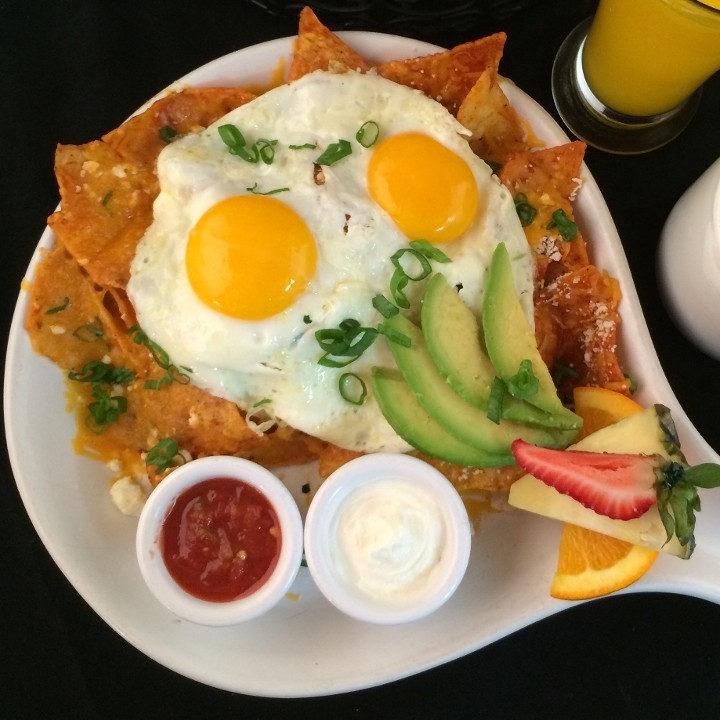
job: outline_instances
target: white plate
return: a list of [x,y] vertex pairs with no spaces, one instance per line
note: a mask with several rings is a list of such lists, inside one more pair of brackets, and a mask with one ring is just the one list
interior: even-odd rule
[[[121,515],[111,504],[103,466],[73,454],[74,419],[65,412],[64,380],[58,368],[33,352],[23,328],[28,296],[21,291],[13,321],[7,355],[5,383],[5,423],[10,456],[18,487],[33,524],[60,569],[95,611],[134,646],[167,667],[206,684],[245,694],[281,697],[325,695],[382,684],[458,658],[569,605],[549,598],[548,588],[554,569],[560,524],[515,510],[488,517],[475,538],[468,571],[458,591],[440,611],[415,623],[391,627],[363,624],[338,613],[316,590],[306,569],[302,569],[292,589],[299,599],[286,599],[265,617],[227,630],[202,627],[178,620],[153,598],[142,580],[134,555],[136,520]],[[654,352],[617,232],[603,199],[587,169],[577,205],[578,220],[591,245],[595,262],[620,280],[624,292],[622,344],[627,369],[641,381],[640,403],[661,402],[671,407],[688,457],[694,462],[720,460],[691,425],[671,391]],[[697,528],[698,550],[689,562],[663,556],[633,590],[663,590],[690,594],[720,602],[720,528],[720,492],[705,497]],[[238,85],[267,82],[280,57],[289,57],[293,39],[285,38],[238,51],[194,71],[180,82],[184,85]],[[437,47],[395,36],[352,32],[342,36],[365,56],[377,61],[434,52]],[[549,145],[568,140],[549,115],[510,82],[505,87],[514,105]],[[280,473],[295,492],[314,471],[310,466]],[[48,247],[54,240],[49,230],[42,236],[39,247]],[[31,278],[38,256],[37,251],[26,274]]]

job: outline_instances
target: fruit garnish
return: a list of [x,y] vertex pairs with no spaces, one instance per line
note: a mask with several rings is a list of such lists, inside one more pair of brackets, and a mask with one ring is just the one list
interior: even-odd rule
[[600,514],[614,519],[627,520],[641,516],[656,503],[656,471],[661,467],[662,459],[652,456],[629,454],[555,450],[546,453],[544,448],[536,447],[522,440],[515,440],[512,445],[512,451],[518,465],[526,471],[563,494],[568,495],[584,506]]
[[695,513],[701,509],[697,488],[712,488],[720,486],[720,465],[706,463],[692,467],[678,461],[668,461],[658,455],[651,455],[573,450],[558,450],[536,447],[522,440],[515,440],[512,445],[512,451],[518,465],[539,480],[597,513],[616,520],[630,520],[640,517],[656,504],[669,542],[674,534],[682,546],[687,546],[691,553],[694,546]]
[[589,386],[575,387],[573,393],[573,399],[575,411],[583,420],[583,425],[577,440],[633,414],[640,412],[644,409],[643,406],[624,394],[606,388]]
[[[609,536],[599,532],[568,523],[564,523],[559,545],[557,566],[550,588],[551,597],[565,600],[586,600],[602,596],[627,587],[641,578],[652,567],[660,551]],[[643,406],[621,393],[605,388],[593,386],[582,386],[574,389],[573,396],[575,411],[583,420],[583,427],[578,435],[578,439],[644,410]]]
[[557,569],[550,587],[551,597],[564,600],[584,600],[594,598],[614,592],[627,587],[642,577],[652,565],[660,553],[656,550],[624,541],[571,524],[565,524],[560,543]]

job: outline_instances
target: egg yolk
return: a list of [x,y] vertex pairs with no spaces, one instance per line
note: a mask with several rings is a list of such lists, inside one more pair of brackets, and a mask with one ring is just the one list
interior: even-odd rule
[[400,230],[411,240],[423,239],[433,243],[449,242],[458,238],[470,227],[478,211],[479,203],[477,184],[469,166],[462,158],[433,138],[420,132],[409,132],[387,137],[376,146],[368,166],[368,189],[373,200],[388,213]]
[[193,291],[205,304],[226,315],[243,320],[258,320],[272,316],[290,307],[303,292],[315,273],[317,253],[314,239],[303,219],[290,207],[273,197],[258,195],[241,195],[226,198],[209,208],[190,231],[186,251],[186,271]]

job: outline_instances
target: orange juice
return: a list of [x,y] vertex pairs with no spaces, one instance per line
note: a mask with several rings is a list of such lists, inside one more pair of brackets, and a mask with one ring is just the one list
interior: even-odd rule
[[601,0],[584,47],[582,63],[587,82],[596,97],[613,110],[633,116],[652,116],[671,110],[693,93],[704,81],[720,68],[720,0]]

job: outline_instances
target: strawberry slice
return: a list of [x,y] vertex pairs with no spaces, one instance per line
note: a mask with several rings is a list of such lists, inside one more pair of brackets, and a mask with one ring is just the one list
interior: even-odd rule
[[615,519],[628,520],[641,516],[657,502],[657,473],[663,462],[661,457],[634,454],[604,453],[540,448],[519,439],[514,441],[511,448],[518,465],[533,476],[599,514]]

